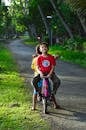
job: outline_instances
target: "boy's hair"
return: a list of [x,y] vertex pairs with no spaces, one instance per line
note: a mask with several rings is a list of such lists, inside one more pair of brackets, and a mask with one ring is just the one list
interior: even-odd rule
[[40,46],[43,45],[45,45],[49,50],[49,44],[46,42],[42,42],[41,41]]
[[36,54],[40,54],[39,55],[43,53],[40,51],[40,45],[39,43],[36,47]]
[[38,44],[35,49],[36,51],[36,53],[32,55],[33,58],[37,57],[37,56],[42,54],[42,52],[40,50],[40,44]]

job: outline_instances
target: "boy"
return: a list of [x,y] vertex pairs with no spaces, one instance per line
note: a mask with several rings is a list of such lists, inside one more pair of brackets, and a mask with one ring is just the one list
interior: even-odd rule
[[[46,76],[52,80],[53,84],[53,90],[56,95],[56,91],[60,84],[60,82],[59,77],[58,79],[54,72],[54,69],[56,64],[54,56],[53,56],[49,54],[48,53],[48,44],[44,42],[43,41],[40,45],[40,51],[42,54],[38,56],[37,61],[37,67],[38,75],[33,78],[33,84],[37,92],[38,90],[40,92],[38,87],[38,83],[44,75],[45,76]],[[53,94],[53,99],[55,108],[60,108],[60,106],[56,103],[54,95]]]
[[[37,76],[38,75],[37,68],[37,60],[38,56],[42,54],[40,51],[39,47],[39,43],[36,47],[36,54],[31,57],[33,57],[32,61],[31,68],[34,72],[34,76]],[[33,98],[33,105],[32,110],[35,110],[36,109],[37,95],[38,93],[34,87]]]

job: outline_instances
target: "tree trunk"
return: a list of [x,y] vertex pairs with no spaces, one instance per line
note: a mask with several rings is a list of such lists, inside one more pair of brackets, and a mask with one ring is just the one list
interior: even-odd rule
[[31,33],[29,33],[33,36],[31,37],[36,37],[37,39],[37,36],[36,29],[34,24],[30,25],[29,24],[29,28]]
[[49,41],[51,36],[50,32],[50,28],[47,23],[46,19],[40,6],[41,5],[38,5],[38,9],[42,18],[43,21],[47,32],[49,37]]
[[77,10],[77,15],[79,19],[83,29],[86,35],[86,27],[85,22],[85,18],[84,18],[81,16],[80,15],[78,11]]
[[54,0],[50,0],[51,3],[57,15],[64,26],[70,37],[71,38],[73,38],[73,35],[70,29],[63,18],[60,11],[58,10],[60,9],[57,9],[53,1]]

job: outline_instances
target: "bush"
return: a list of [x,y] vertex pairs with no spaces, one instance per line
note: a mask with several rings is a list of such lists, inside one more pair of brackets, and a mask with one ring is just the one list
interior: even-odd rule
[[82,38],[78,36],[74,37],[73,39],[69,38],[71,39],[66,39],[64,42],[64,48],[68,50],[74,50],[83,51],[84,47],[83,49],[83,44],[86,40],[86,39]]

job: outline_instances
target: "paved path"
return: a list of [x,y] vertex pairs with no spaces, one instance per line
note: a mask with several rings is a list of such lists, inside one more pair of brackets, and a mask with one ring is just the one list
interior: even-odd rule
[[[57,100],[59,103],[64,109],[62,110],[55,110],[50,109],[50,114],[45,116],[45,115],[42,114],[42,116],[50,121],[51,125],[51,130],[86,130],[86,69],[81,68],[77,65],[66,63],[68,62],[63,62],[58,60],[57,62],[56,71],[59,76],[61,80],[61,85],[56,96]],[[9,47],[13,54],[18,64],[19,68],[19,70],[24,77],[25,77],[27,82],[29,82],[31,80],[32,72],[30,68],[32,55],[34,53],[34,49],[33,47],[25,46],[24,44],[20,44],[23,42],[20,40],[15,40],[11,42],[10,41]]]

